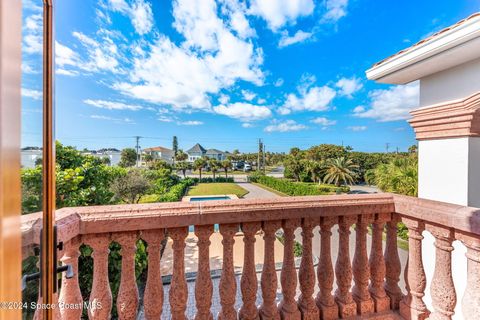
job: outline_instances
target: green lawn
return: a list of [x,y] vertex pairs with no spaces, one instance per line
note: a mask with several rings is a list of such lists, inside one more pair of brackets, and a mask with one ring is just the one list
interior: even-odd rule
[[190,196],[216,195],[233,194],[237,195],[240,198],[249,192],[236,184],[232,183],[200,183],[190,188],[187,195]]

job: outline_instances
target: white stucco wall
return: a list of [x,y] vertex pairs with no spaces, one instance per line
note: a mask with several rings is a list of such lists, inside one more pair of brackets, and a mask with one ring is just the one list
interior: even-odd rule
[[[466,138],[462,138],[424,141],[419,141],[419,197],[462,205],[480,207],[480,138]],[[461,301],[466,285],[466,249],[459,241],[455,241],[452,256],[452,267],[453,277],[457,294],[457,304],[454,319],[464,319],[461,310]],[[423,261],[427,278],[427,287],[425,301],[430,310],[433,310],[429,289],[433,275],[435,262],[434,238],[429,232],[423,232],[425,238],[422,243],[423,255]]]
[[422,107],[447,101],[461,99],[480,91],[480,58],[467,63],[439,72],[421,79],[420,82],[420,106]]

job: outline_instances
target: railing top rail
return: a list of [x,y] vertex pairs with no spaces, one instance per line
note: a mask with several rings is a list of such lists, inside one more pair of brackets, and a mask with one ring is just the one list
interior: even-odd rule
[[436,201],[400,195],[393,194],[393,198],[395,207],[395,212],[403,216],[420,220],[438,225],[451,227],[457,231],[470,233],[480,237],[480,208],[469,207]]

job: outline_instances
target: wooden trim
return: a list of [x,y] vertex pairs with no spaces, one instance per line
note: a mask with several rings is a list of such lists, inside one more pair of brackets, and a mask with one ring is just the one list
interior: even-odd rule
[[445,139],[449,138],[470,137],[480,137],[480,91],[462,100],[452,101],[418,109],[411,112],[413,117],[409,122],[415,132],[417,140]]
[[[43,246],[42,251],[42,263],[41,267],[42,273],[41,281],[42,303],[49,305],[55,304],[54,297],[57,277],[56,272],[57,261],[54,234],[56,194],[55,179],[55,161],[54,102],[54,13],[53,0],[44,0],[43,25],[43,161],[43,223],[42,242]],[[50,308],[46,308],[42,310],[44,320],[50,320],[54,318],[54,311]]]
[[[0,302],[21,302],[21,243],[20,220],[21,209],[20,172],[20,138],[21,96],[21,1],[0,0]],[[0,308],[0,319],[21,319],[21,309],[7,310]]]

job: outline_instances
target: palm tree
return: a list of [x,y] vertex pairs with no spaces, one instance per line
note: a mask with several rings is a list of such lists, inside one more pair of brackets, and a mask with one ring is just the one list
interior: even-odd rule
[[340,157],[333,159],[329,160],[326,166],[326,174],[324,178],[324,182],[329,183],[334,183],[339,188],[342,184],[353,184],[355,180],[356,175],[355,171],[359,166],[353,163],[353,161],[344,157]]
[[175,165],[176,170],[178,171],[182,171],[184,179],[186,178],[186,171],[190,168],[190,164],[188,162],[184,161],[178,161]]
[[373,172],[374,177],[373,180],[380,189],[385,192],[391,192],[414,196],[418,196],[418,160],[414,157],[408,157],[404,158],[397,158],[386,164],[380,164]]
[[208,162],[208,167],[209,165],[211,172],[212,170],[213,177],[214,182],[216,178],[216,173],[221,164],[220,163],[217,159],[209,159]]
[[322,173],[325,169],[325,165],[323,161],[306,160],[304,164],[305,166],[306,171],[310,176],[313,182],[317,182],[321,183],[321,177]]
[[230,167],[231,169],[232,164],[230,160],[223,160],[221,163],[221,167],[224,169],[225,173],[225,177],[227,180],[228,176],[228,171]]
[[199,178],[201,181],[202,177],[202,170],[205,166],[206,164],[206,160],[203,158],[199,158],[195,160],[193,164],[193,168],[196,170],[199,170]]
[[188,159],[188,154],[186,154],[183,150],[179,149],[181,150],[178,150],[176,155],[175,158],[178,161],[184,161]]

